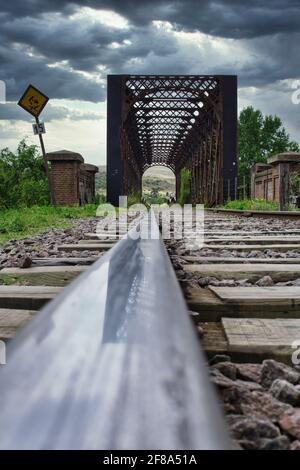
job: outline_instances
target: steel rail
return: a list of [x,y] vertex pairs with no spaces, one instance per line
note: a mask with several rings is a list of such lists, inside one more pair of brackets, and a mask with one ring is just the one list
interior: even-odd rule
[[[148,226],[146,217],[142,222],[70,285],[38,314],[7,346],[7,364],[0,367],[0,449],[227,449],[230,445],[215,392],[209,382],[207,368],[178,283],[161,238],[143,239],[136,236]],[[150,214],[153,229],[158,231],[154,214]]]

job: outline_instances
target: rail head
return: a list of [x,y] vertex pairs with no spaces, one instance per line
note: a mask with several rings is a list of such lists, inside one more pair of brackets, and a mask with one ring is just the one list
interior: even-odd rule
[[234,209],[212,208],[207,208],[206,210],[207,212],[225,214],[250,217],[252,216],[256,217],[286,219],[292,219],[294,220],[298,218],[300,219],[300,211],[294,210],[296,211],[280,211],[256,210]]
[[151,212],[130,235],[121,240],[41,311],[7,346],[7,365],[0,367],[0,449],[226,449],[230,447],[219,405],[214,390],[209,382],[207,367],[194,330],[186,311],[186,305],[165,248],[161,238],[147,239],[136,236],[145,223],[157,224]]

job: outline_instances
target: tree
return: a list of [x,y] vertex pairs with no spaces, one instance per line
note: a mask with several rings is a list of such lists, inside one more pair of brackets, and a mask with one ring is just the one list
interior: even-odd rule
[[283,126],[281,119],[277,116],[268,115],[264,117],[260,110],[256,110],[251,106],[242,109],[239,117],[238,128],[238,151],[239,159],[238,170],[240,176],[250,177],[250,167],[259,162],[266,163],[269,156],[288,151],[292,151],[299,152],[299,145],[295,142],[291,140],[289,135]]
[[22,206],[23,205],[30,206],[36,204],[49,204],[48,185],[44,167],[43,159],[38,152],[37,146],[33,145],[27,145],[26,141],[22,140],[19,144],[15,154],[7,148],[0,151],[0,209]]

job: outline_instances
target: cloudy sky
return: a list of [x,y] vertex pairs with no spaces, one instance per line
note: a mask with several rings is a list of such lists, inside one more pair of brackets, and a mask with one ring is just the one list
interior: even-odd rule
[[37,143],[37,138],[32,135],[31,116],[15,104],[29,83],[39,88],[50,97],[50,101],[40,118],[46,122],[45,144],[48,151],[64,148],[82,153],[86,161],[97,164],[105,164],[106,102],[106,77],[107,73],[148,74],[237,74],[239,81],[239,109],[250,104],[260,109],[266,114],[279,114],[292,138],[300,141],[300,106],[292,103],[293,86],[300,88],[299,54],[300,34],[300,0],[214,0],[172,0],[168,1],[152,0],[86,0],[73,2],[61,0],[0,0],[0,79],[6,84],[6,104],[0,104],[0,148],[7,146],[14,150],[21,137],[28,136],[29,141]]

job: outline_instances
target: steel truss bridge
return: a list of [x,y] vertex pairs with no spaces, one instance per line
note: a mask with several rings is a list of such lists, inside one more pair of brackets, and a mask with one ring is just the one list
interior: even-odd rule
[[107,193],[108,201],[118,206],[118,196],[141,192],[143,173],[150,167],[157,165],[168,167],[173,171],[176,179],[176,193],[179,194],[181,168],[188,168],[191,172],[191,202],[213,206],[229,196],[227,192],[230,185],[226,184],[236,176],[237,96],[237,76],[161,75],[108,75],[107,126]]

